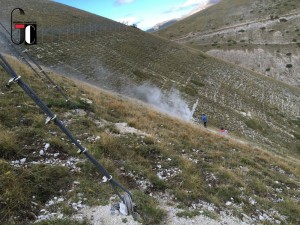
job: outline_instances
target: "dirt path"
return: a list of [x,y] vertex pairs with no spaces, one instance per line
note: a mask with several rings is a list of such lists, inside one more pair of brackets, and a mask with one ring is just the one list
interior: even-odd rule
[[[195,36],[211,35],[219,32],[236,28],[246,26],[253,24],[265,22],[270,21],[276,21],[269,18],[264,18],[266,19],[255,20],[237,24],[229,26],[222,27],[218,29],[211,31],[201,32],[197,32],[192,36],[191,37],[191,33],[187,34],[184,36],[174,39],[171,40],[174,41],[179,41],[185,39],[191,38]],[[281,17],[287,17],[287,19],[289,19],[296,16],[300,14],[300,12],[295,12],[289,14],[281,15]]]

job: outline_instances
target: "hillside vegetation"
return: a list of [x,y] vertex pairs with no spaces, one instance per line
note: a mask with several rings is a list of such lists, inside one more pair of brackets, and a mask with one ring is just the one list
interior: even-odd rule
[[[274,151],[284,154],[288,152],[299,157],[299,128],[298,124],[300,108],[300,90],[275,80],[211,57],[198,50],[174,43],[131,27],[124,26],[104,18],[49,1],[30,0],[31,5],[14,1],[0,1],[1,5],[6,9],[17,5],[23,7],[28,14],[30,20],[37,21],[39,25],[39,44],[27,48],[29,54],[42,64],[69,77],[76,78],[116,92],[138,98],[132,90],[146,82],[156,86],[163,91],[167,91],[173,88],[178,89],[191,107],[199,98],[199,105],[196,111],[196,118],[202,113],[208,114],[210,124],[219,127],[224,126],[237,135],[267,146]],[[5,33],[2,29],[1,36],[5,51],[10,52],[5,37]],[[7,18],[3,16],[3,21],[9,22]],[[69,28],[64,27],[65,24],[70,24]],[[20,47],[19,52],[25,49]],[[53,14],[55,17],[52,23]]]
[[257,0],[245,0],[241,1],[231,0],[221,0],[218,4],[199,12],[164,29],[157,32],[157,34],[172,40],[201,50],[213,56],[218,57],[274,78],[291,85],[299,87],[300,83],[299,73],[300,69],[298,66],[300,61],[299,49],[300,45],[299,36],[299,13],[300,5],[298,1],[268,0],[263,1]]
[[[214,219],[220,218],[220,213],[232,214],[244,220],[260,221],[266,224],[280,223],[287,224],[299,224],[299,205],[300,173],[299,160],[279,157],[262,149],[240,144],[224,136],[213,134],[196,125],[173,118],[155,111],[142,103],[112,94],[94,87],[50,73],[51,77],[64,89],[78,109],[77,114],[52,88],[48,88],[23,65],[11,58],[9,59],[13,67],[22,77],[42,98],[82,143],[116,178],[133,192],[140,221],[146,224],[164,224],[166,212],[159,207],[161,196],[169,196],[166,202],[182,211],[177,216],[193,217],[202,213]],[[101,176],[91,164],[82,156],[75,154],[76,150],[53,124],[45,125],[45,117],[24,92],[16,84],[8,89],[5,85],[9,76],[0,67],[0,92],[0,128],[0,218],[1,224],[31,224],[41,213],[41,209],[63,214],[63,218],[49,222],[53,224],[88,224],[88,221],[76,222],[70,218],[76,211],[72,206],[72,202],[82,201],[86,205],[107,204],[112,192],[111,187],[101,182]],[[130,127],[137,129],[141,133],[133,134],[123,132],[119,127],[120,123],[126,123]],[[53,205],[48,202],[58,195],[62,201]],[[210,209],[203,208],[203,201],[211,205]],[[40,221],[36,224],[49,224]],[[45,150],[46,143],[51,144]],[[39,153],[43,148],[45,154]]]

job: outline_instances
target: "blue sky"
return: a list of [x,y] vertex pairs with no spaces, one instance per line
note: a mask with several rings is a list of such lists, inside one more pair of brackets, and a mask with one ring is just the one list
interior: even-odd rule
[[134,23],[138,25],[139,28],[145,30],[151,28],[155,25],[162,22],[172,19],[177,18],[181,18],[206,7],[212,0],[55,0],[57,2],[61,3],[93,13],[101,16],[106,17],[119,22],[124,22],[130,25]]

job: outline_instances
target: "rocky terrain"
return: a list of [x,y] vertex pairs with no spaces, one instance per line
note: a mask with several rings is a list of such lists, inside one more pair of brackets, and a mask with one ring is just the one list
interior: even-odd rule
[[[208,9],[200,12],[196,15],[163,30],[158,32],[158,34],[169,38],[174,41],[188,45],[201,50],[211,55],[242,66],[294,86],[299,86],[300,82],[299,73],[299,42],[299,12],[300,6],[291,2],[286,2],[278,1],[244,1],[242,4],[235,1],[222,1]],[[234,11],[227,7],[231,5],[235,6],[240,10]],[[175,27],[179,27],[180,33],[175,32]],[[194,22],[202,20],[198,26]],[[205,18],[204,15],[209,15],[210,20]],[[225,20],[220,15],[225,15]],[[187,23],[192,24],[187,27]]]
[[[32,0],[25,2],[0,0],[0,19],[5,28],[9,27],[10,7],[23,7],[30,21],[38,21],[38,45],[29,47],[9,45],[9,38],[5,30],[0,26],[0,49],[15,70],[37,93],[88,150],[115,178],[132,192],[136,206],[135,219],[123,216],[116,205],[119,201],[105,179],[83,155],[77,155],[75,148],[52,123],[45,125],[45,117],[17,85],[6,86],[9,75],[0,67],[0,209],[0,224],[72,224],[77,225],[118,223],[123,224],[230,224],[299,224],[300,203],[299,166],[300,128],[300,93],[299,88],[213,57],[188,44],[184,45],[122,25],[101,17],[45,0]],[[35,59],[72,101],[67,103],[51,84],[33,73],[23,60]],[[258,16],[234,9],[237,14],[232,26],[241,24],[240,13],[263,20],[265,15]],[[199,117],[203,112],[208,115],[208,130],[199,125]],[[288,13],[293,4],[289,1],[287,8],[280,7],[271,13]],[[194,113],[194,123],[179,115],[183,107],[190,117]],[[212,31],[197,30],[202,34],[214,37],[216,25]],[[258,52],[265,58],[266,50],[257,50],[248,45],[249,51]],[[221,135],[218,130],[222,125],[229,131],[229,135]],[[225,52],[236,46],[231,40],[231,46],[216,48]],[[272,1],[253,1],[253,6],[267,3]],[[230,21],[229,17],[218,25],[220,29]],[[242,8],[247,0],[235,1]],[[290,48],[287,56],[292,58],[295,53]],[[203,45],[212,55],[214,49]],[[150,108],[146,103],[153,104],[157,109]],[[160,105],[167,105],[168,110],[163,110]],[[262,68],[268,65],[261,63]],[[271,48],[271,44],[263,46]]]
[[[199,98],[199,106],[196,110],[196,116],[205,111],[210,117],[210,123],[216,126],[225,126],[238,135],[274,147],[284,147],[296,153],[299,140],[293,135],[298,133],[296,122],[299,115],[299,89],[291,87],[276,81],[209,56],[200,51],[177,44],[133,28],[128,27],[100,17],[47,1],[42,2],[38,1],[29,8],[24,3],[24,10],[32,12],[30,19],[38,21],[52,16],[51,12],[58,8],[62,17],[56,16],[53,23],[42,22],[40,33],[41,37],[38,45],[27,47],[28,54],[40,63],[67,76],[82,80],[107,89],[138,98],[133,90],[138,86],[148,82],[164,91],[174,88],[180,91],[191,107]],[[62,21],[66,21],[79,29],[73,30],[62,27]],[[8,8],[13,5],[14,1],[0,3]],[[47,11],[33,10],[43,8],[43,4],[47,4]],[[5,42],[5,32],[2,28],[1,35]],[[92,21],[103,22],[97,27]],[[279,141],[279,136],[284,138],[285,142]],[[20,47],[19,52],[24,51],[24,47]],[[289,130],[284,126],[290,124]],[[56,28],[51,27],[54,22]]]

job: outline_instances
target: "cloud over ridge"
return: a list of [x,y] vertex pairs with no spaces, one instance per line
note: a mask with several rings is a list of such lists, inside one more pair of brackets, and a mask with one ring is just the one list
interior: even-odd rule
[[120,5],[132,3],[134,0],[115,0],[115,5]]

